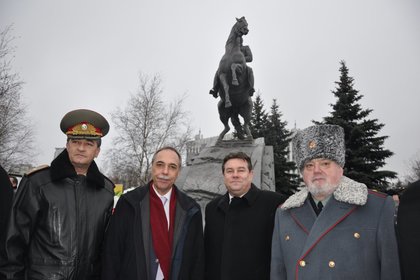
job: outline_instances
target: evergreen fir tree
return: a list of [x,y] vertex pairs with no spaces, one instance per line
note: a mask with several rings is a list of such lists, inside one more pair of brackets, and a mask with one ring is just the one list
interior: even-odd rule
[[378,169],[385,165],[385,160],[394,154],[383,147],[385,139],[389,136],[376,136],[385,124],[378,123],[378,119],[369,119],[367,118],[372,111],[371,109],[362,109],[361,105],[358,103],[363,96],[358,94],[358,91],[353,88],[353,83],[354,79],[348,75],[348,69],[344,61],[340,61],[341,66],[339,70],[341,74],[339,82],[334,82],[338,85],[333,93],[337,98],[336,104],[331,104],[333,110],[330,116],[324,118],[323,123],[340,125],[344,130],[345,134],[346,156],[346,162],[344,168],[344,175],[357,181],[365,184],[370,188],[374,188],[383,191],[388,187],[388,179],[392,179],[396,178],[397,173],[390,171],[379,171]]
[[263,101],[262,101],[260,93],[258,93],[255,100],[253,104],[253,108],[251,118],[251,128],[250,126],[251,133],[254,139],[261,138],[259,137],[264,137],[266,129],[267,129],[268,115],[265,111]]
[[273,103],[270,109],[270,113],[268,116],[268,120],[264,134],[265,141],[266,145],[270,145],[273,146],[276,191],[288,195],[294,193],[299,185],[299,175],[293,173],[293,170],[296,170],[296,166],[294,162],[288,160],[289,150],[289,144],[291,140],[291,132],[286,129],[287,122],[281,120],[282,115],[279,111],[279,108],[275,99],[273,99]]

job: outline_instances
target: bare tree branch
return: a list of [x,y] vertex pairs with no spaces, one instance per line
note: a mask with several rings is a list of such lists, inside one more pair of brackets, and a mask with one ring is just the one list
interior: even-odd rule
[[7,169],[23,164],[27,164],[34,157],[33,140],[33,133],[32,126],[26,115],[27,109],[21,98],[21,92],[23,83],[18,74],[14,73],[11,66],[15,48],[12,44],[15,38],[10,34],[12,30],[12,26],[7,26],[5,29],[0,31],[0,163]]
[[169,102],[164,98],[161,85],[162,81],[159,75],[150,76],[140,74],[139,79],[139,86],[136,93],[130,96],[125,108],[118,108],[112,114],[112,119],[115,127],[118,132],[118,136],[113,141],[112,149],[106,153],[107,169],[113,180],[123,183],[126,186],[138,186],[146,183],[149,179],[149,174],[151,166],[151,160],[154,152],[163,146],[170,145],[176,148],[182,152],[185,147],[185,142],[190,139],[192,130],[189,125],[190,122],[188,114],[183,108],[183,104],[186,97],[184,96]]

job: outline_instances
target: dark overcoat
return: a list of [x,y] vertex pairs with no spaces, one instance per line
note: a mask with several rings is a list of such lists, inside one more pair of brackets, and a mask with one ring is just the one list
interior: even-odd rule
[[23,279],[86,280],[99,279],[100,267],[100,253],[106,226],[110,217],[113,203],[113,183],[100,172],[94,161],[90,164],[86,176],[77,175],[70,160],[66,149],[51,162],[51,167],[46,166],[42,169],[31,172],[23,177],[14,199],[7,231],[5,246],[5,253],[0,256],[0,279],[8,279],[19,280]]
[[309,201],[307,187],[293,195],[277,210],[273,235],[271,270],[271,280],[311,280],[315,279],[332,280],[396,280],[400,279],[399,259],[394,224],[394,215],[395,207],[392,198],[381,193],[368,190],[366,186],[343,176],[339,185],[317,218]]
[[0,250],[3,250],[4,246],[4,241],[6,230],[7,223],[9,218],[10,210],[12,205],[13,193],[13,189],[8,175],[1,165],[0,168],[0,243]]
[[401,197],[398,212],[397,221],[397,225],[400,253],[400,259],[402,274],[404,280],[416,280],[420,279],[420,180],[419,180],[409,186]]
[[[103,265],[102,280],[155,280],[158,267],[158,263],[153,247],[150,225],[150,207],[149,184],[138,188],[123,195],[119,200],[110,221],[106,236],[103,258]],[[171,263],[171,275],[170,280],[202,280],[204,273],[204,252],[202,218],[200,207],[194,200],[174,186],[172,191],[176,191],[176,203],[173,245]]]
[[279,204],[285,200],[280,194],[268,191],[263,191],[252,185],[250,189],[237,204],[232,202],[229,206],[229,197],[228,193],[212,201],[206,206],[205,223],[206,279],[211,280],[262,280],[269,279],[270,262],[271,239],[274,223],[274,218],[275,212]]

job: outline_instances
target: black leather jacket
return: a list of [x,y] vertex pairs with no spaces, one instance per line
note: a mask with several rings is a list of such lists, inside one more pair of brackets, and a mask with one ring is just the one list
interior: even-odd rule
[[113,183],[101,174],[94,162],[90,166],[86,176],[77,175],[69,160],[67,151],[65,149],[51,164],[51,166],[25,176],[20,186],[14,201],[6,239],[6,253],[1,257],[0,270],[1,279],[55,279],[72,279],[76,280],[93,279],[100,279],[100,254],[105,230],[111,213],[113,202]]

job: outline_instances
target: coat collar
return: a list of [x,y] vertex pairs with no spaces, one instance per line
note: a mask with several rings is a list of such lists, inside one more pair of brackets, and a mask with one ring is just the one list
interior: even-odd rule
[[[146,197],[146,195],[148,199],[149,188],[153,181],[149,181],[146,185],[144,185],[124,194],[125,199],[134,207],[140,202],[143,202]],[[197,204],[193,199],[189,197],[175,185],[174,184],[171,190],[176,192],[177,199],[177,203],[183,210],[188,211],[194,208],[200,208]]]
[[261,190],[257,188],[254,184],[251,184],[251,186],[249,190],[243,197],[247,202],[249,206],[252,206],[256,201],[261,191]]
[[[51,163],[51,176],[53,181],[60,180],[68,177],[73,178],[77,177],[77,174],[73,166],[70,161],[68,153],[65,148]],[[98,186],[104,187],[105,183],[105,178],[100,172],[94,160],[92,162],[87,171],[86,180],[95,184]]]
[[[368,190],[365,184],[359,183],[347,177],[343,176],[337,188],[334,192],[333,195],[336,200],[342,202],[357,205],[362,205],[366,204],[368,196]],[[291,196],[285,202],[281,207],[282,210],[285,210],[299,207],[303,205],[308,196],[308,191],[306,187],[305,188]]]
[[[254,184],[251,184],[251,186],[249,190],[242,198],[246,201],[249,206],[252,206],[256,201],[261,191],[261,190],[257,188]],[[217,205],[220,208],[226,212],[229,206],[229,194],[227,191],[226,194],[222,196]]]

